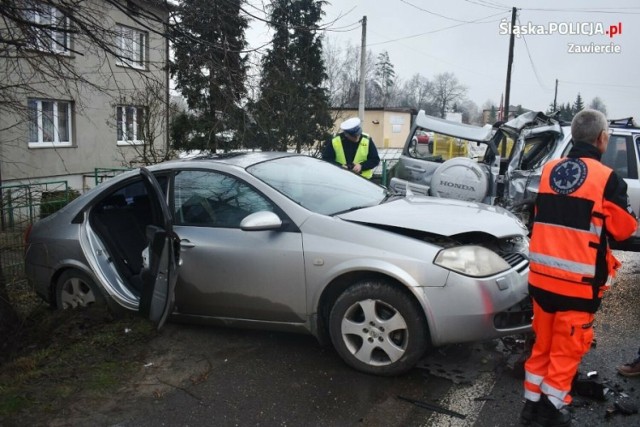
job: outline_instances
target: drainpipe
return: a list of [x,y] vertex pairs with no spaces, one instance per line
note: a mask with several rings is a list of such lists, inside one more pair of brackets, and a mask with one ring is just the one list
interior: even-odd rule
[[170,130],[170,77],[169,56],[170,52],[169,39],[167,35],[169,30],[168,23],[170,13],[168,10],[167,18],[167,22],[165,22],[165,32],[164,30],[165,38],[165,106],[165,159],[169,152],[170,146],[170,140],[169,136]]

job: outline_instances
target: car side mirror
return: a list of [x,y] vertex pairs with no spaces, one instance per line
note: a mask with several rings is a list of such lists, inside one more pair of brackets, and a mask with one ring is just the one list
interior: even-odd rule
[[275,212],[265,211],[258,211],[247,216],[240,222],[240,228],[244,231],[276,230],[282,227],[282,221]]

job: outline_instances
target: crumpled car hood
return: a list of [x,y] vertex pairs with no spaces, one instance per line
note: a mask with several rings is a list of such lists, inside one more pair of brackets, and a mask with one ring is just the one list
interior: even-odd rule
[[440,199],[433,197],[411,196],[370,207],[338,215],[342,219],[349,221],[397,227],[416,230],[446,236],[451,236],[462,233],[479,231],[487,233],[499,238],[517,235],[526,235],[527,231],[523,224],[507,211],[501,207],[449,199]]

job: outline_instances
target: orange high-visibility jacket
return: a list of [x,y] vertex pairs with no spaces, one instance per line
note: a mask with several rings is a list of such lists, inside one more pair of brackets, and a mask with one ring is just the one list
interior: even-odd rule
[[[577,309],[596,312],[601,295],[600,287],[607,284],[607,279],[613,276],[619,264],[607,245],[607,233],[617,240],[624,240],[633,234],[637,226],[635,217],[621,206],[606,199],[605,188],[613,171],[595,159],[585,157],[559,159],[548,163],[543,170],[536,205],[536,215],[530,245],[530,268],[529,281],[531,286],[557,296],[558,309]],[[576,299],[584,301],[573,304]],[[594,302],[585,304],[586,300]]]

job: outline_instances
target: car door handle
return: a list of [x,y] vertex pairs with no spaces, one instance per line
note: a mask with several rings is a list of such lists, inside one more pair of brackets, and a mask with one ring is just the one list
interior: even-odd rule
[[190,248],[195,247],[195,244],[191,242],[187,239],[181,239],[180,242],[180,246],[184,248]]
[[405,168],[412,171],[421,172],[426,172],[426,170],[424,168],[416,166],[412,166],[407,165]]

